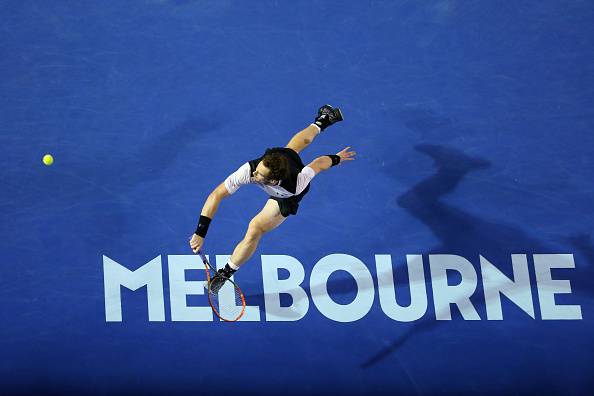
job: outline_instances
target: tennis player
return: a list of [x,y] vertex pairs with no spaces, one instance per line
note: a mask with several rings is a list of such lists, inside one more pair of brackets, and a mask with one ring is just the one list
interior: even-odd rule
[[270,197],[263,208],[250,222],[243,240],[238,243],[224,268],[219,269],[211,281],[211,290],[216,293],[228,278],[236,272],[254,253],[262,236],[284,222],[289,215],[296,215],[299,203],[308,192],[311,180],[319,173],[343,162],[353,160],[356,153],[348,147],[334,155],[320,156],[305,167],[299,153],[313,142],[317,135],[333,124],[343,120],[341,110],[325,104],[318,110],[318,114],[313,123],[292,137],[286,147],[268,148],[261,157],[248,161],[211,192],[203,206],[196,231],[190,238],[190,246],[195,254],[200,250],[212,219],[215,214],[222,199],[235,193],[242,185],[255,184],[266,192]]

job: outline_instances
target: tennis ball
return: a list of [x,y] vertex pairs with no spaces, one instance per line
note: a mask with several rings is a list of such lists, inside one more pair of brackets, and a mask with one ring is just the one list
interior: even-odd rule
[[54,160],[52,155],[50,154],[45,154],[43,158],[43,163],[47,166],[49,166],[53,164]]

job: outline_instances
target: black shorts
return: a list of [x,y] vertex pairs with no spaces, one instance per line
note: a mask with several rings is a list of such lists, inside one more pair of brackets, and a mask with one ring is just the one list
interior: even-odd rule
[[303,191],[298,195],[287,198],[271,197],[269,198],[274,200],[278,203],[280,211],[283,217],[287,217],[292,214],[296,216],[299,205],[299,203],[301,200],[309,190],[311,184],[308,184],[304,191]]

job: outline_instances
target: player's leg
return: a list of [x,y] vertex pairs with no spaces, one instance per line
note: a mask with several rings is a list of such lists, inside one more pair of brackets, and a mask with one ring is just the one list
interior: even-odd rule
[[316,136],[327,127],[335,123],[343,120],[343,116],[341,111],[339,108],[335,108],[330,105],[324,105],[318,109],[318,114],[313,123],[306,128],[294,135],[293,137],[285,147],[292,149],[298,153],[305,149],[308,145],[312,143]]
[[277,227],[286,219],[280,212],[279,204],[274,199],[268,199],[264,207],[250,222],[246,233],[242,241],[236,246],[232,255],[229,261],[224,268],[219,269],[217,273],[212,279],[210,285],[210,290],[215,293],[219,291],[228,278],[244,263],[252,256],[256,249],[260,240],[264,234]]
[[260,240],[264,234],[279,226],[279,225],[287,219],[281,214],[278,203],[272,199],[268,199],[264,207],[250,222],[246,233],[243,239],[235,248],[230,260],[232,265],[238,268],[250,258],[256,249]]
[[288,148],[292,149],[298,153],[305,149],[308,145],[312,143],[315,138],[320,132],[320,128],[313,124],[310,124],[308,127],[295,134],[286,146]]

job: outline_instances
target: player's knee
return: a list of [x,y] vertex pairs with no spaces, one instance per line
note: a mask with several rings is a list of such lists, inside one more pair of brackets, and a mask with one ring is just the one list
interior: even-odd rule
[[266,231],[265,229],[259,222],[255,221],[251,221],[249,224],[248,229],[246,235],[247,238],[252,239],[259,239]]

